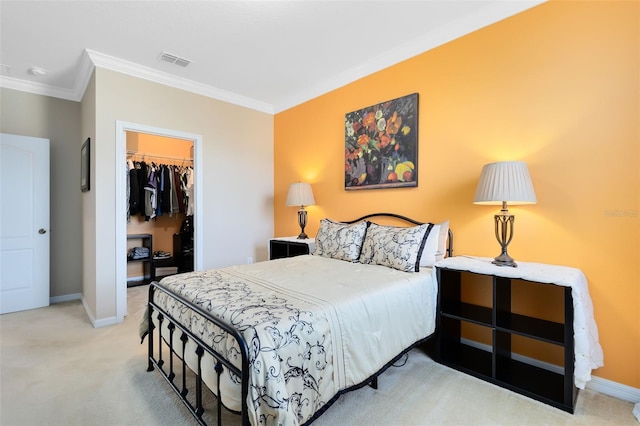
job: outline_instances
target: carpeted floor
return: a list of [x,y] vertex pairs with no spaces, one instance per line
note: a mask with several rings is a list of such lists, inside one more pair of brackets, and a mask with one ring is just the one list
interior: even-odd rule
[[[92,327],[79,301],[62,303],[39,309],[0,316],[0,424],[4,426],[69,425],[178,425],[196,423],[158,372],[146,372],[146,345],[140,345],[137,332],[146,297],[147,286],[129,288],[129,314],[123,324],[97,329]],[[413,349],[404,366],[391,368],[380,377],[378,390],[365,387],[342,396],[314,425],[627,425],[639,426],[632,414],[632,404],[588,390],[581,391],[574,416],[559,410],[437,364],[419,349]],[[224,416],[225,424],[237,424],[238,417],[227,412]]]

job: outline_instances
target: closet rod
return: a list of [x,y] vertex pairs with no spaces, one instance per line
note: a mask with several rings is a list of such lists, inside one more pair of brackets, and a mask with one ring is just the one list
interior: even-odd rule
[[135,151],[131,150],[127,150],[127,155],[135,155],[144,157],[150,157],[158,159],[159,158],[163,159],[167,159],[179,161],[188,161],[193,162],[193,159],[184,157],[166,156],[157,155],[144,153],[143,151],[142,153]]

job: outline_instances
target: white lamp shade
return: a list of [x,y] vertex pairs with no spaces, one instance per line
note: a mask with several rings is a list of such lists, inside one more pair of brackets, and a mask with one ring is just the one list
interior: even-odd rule
[[510,204],[535,204],[537,200],[527,166],[524,162],[514,161],[507,161],[487,164],[483,167],[475,195],[474,200],[474,204],[488,205],[499,205],[506,201]]
[[310,184],[298,182],[290,185],[286,201],[286,206],[305,206],[314,205],[315,202],[312,190]]

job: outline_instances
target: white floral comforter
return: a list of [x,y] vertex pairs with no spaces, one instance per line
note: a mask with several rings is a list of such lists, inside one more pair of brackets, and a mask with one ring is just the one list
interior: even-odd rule
[[[375,265],[365,265],[317,256],[307,255],[297,257],[167,277],[161,281],[161,285],[182,295],[240,330],[249,346],[250,370],[248,405],[251,424],[295,425],[304,423],[341,390],[363,382],[411,344],[433,333],[435,326],[436,288],[430,268],[414,274]],[[165,294],[158,292],[155,300],[174,317],[239,366],[240,360],[235,342],[228,341],[225,333]],[[221,380],[222,402],[231,409],[240,410],[238,379],[225,373]],[[210,389],[215,390],[217,378],[211,367],[204,370],[204,381]],[[185,359],[193,367],[197,359],[188,345]]]

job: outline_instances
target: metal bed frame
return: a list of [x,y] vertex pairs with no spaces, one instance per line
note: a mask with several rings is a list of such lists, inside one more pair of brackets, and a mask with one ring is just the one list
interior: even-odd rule
[[[147,315],[148,327],[148,371],[158,370],[200,425],[207,425],[203,416],[205,409],[203,405],[203,395],[202,362],[205,351],[215,359],[215,371],[217,375],[217,425],[222,426],[222,404],[220,396],[220,378],[225,368],[241,380],[241,412],[225,409],[240,415],[242,426],[250,425],[247,403],[249,388],[249,348],[243,336],[233,327],[179,295],[161,286],[156,282],[151,282],[149,290]],[[209,346],[176,320],[154,301],[156,291],[163,292],[180,302],[223,330],[237,342],[241,359],[241,368],[238,368],[217,351]],[[310,424],[321,415],[343,394],[369,385],[377,390],[379,376],[408,352],[431,338],[433,334],[414,343],[391,360],[378,371],[361,383],[340,391],[305,423]],[[405,216],[389,213],[374,213],[344,223],[349,224],[375,217],[388,217],[402,220],[417,225],[425,224]],[[187,364],[184,356],[188,339],[196,344],[197,371],[193,371]],[[195,373],[195,399],[188,397],[189,391],[187,384],[187,368]],[[450,257],[453,253],[453,234],[449,228],[446,255]],[[181,362],[181,383],[175,383],[176,374],[175,361]],[[162,328],[164,320],[168,322],[169,339],[162,337]],[[168,370],[165,370],[166,364],[163,355],[163,340],[168,351]],[[154,309],[158,314],[158,327],[154,326],[152,316]],[[158,330],[157,349],[154,337],[154,329]],[[181,346],[182,358],[176,351],[176,344]],[[153,353],[157,350],[157,358]]]

